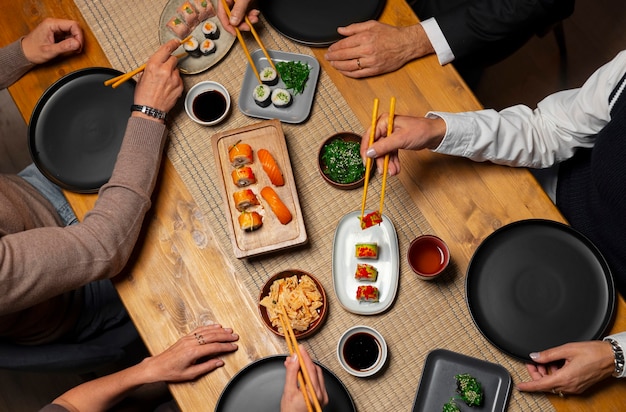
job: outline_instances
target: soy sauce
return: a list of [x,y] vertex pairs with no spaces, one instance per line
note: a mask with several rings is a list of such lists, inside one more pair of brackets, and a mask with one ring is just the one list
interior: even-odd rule
[[200,120],[206,122],[211,122],[216,120],[222,116],[226,110],[226,100],[223,94],[215,90],[210,90],[200,94],[193,100],[192,109],[195,116]]
[[379,357],[380,349],[380,345],[374,336],[367,333],[360,332],[350,336],[346,341],[343,350],[343,355],[348,365],[354,369],[359,371],[363,371],[368,369],[375,365]]

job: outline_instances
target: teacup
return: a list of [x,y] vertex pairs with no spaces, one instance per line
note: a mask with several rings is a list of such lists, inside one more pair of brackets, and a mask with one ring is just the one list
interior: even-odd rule
[[431,235],[423,235],[414,239],[410,245],[407,254],[407,259],[410,266],[413,271],[420,279],[427,280],[431,280],[437,278],[449,264],[450,256],[449,248],[445,242],[437,236]]

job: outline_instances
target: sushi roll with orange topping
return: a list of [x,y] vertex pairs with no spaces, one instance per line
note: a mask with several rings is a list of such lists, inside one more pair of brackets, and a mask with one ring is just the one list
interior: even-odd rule
[[216,14],[215,8],[210,0],[193,0],[193,4],[198,14],[198,18],[200,22],[204,21],[210,18],[215,16]]
[[279,197],[272,187],[265,187],[260,191],[261,195],[265,201],[269,204],[273,212],[281,223],[281,224],[285,225],[292,220],[292,216],[289,210]]
[[244,189],[233,193],[233,198],[235,203],[236,209],[242,212],[250,207],[255,206],[260,204],[257,197],[251,189]]
[[198,25],[200,21],[199,19],[199,15],[197,11],[190,1],[185,1],[178,7],[177,12],[180,17],[181,17],[188,27],[192,30]]
[[377,243],[360,243],[355,245],[355,257],[365,259],[378,259],[378,247]]
[[201,56],[202,53],[201,53],[198,40],[194,37],[192,36],[184,42],[183,47],[183,48],[189,55],[193,57],[197,57]]
[[261,227],[263,223],[261,215],[255,211],[244,211],[239,215],[238,220],[241,229],[246,232],[251,232]]
[[365,281],[376,282],[378,274],[378,270],[373,266],[369,264],[359,263],[357,266],[355,273],[355,279]]
[[216,52],[216,43],[212,40],[207,38],[202,41],[200,45],[200,53],[205,56],[209,55]]
[[202,25],[202,31],[204,35],[207,39],[215,40],[219,38],[220,34],[220,31],[218,25],[211,21],[205,21]]
[[228,152],[231,165],[236,168],[253,162],[253,152],[251,146],[245,143],[238,142],[233,145],[229,147]]
[[265,172],[269,178],[272,184],[276,186],[284,186],[284,178],[282,173],[279,167],[271,153],[265,149],[261,149],[257,151],[257,156],[259,159]]
[[356,300],[360,302],[379,302],[379,290],[377,287],[369,285],[365,285],[363,286],[358,286],[356,293]]
[[247,166],[242,166],[244,167],[237,168],[232,171],[232,178],[235,185],[239,187],[245,187],[250,185],[256,183],[256,178],[254,173],[251,167]]
[[182,40],[190,34],[191,30],[185,23],[181,17],[177,16],[173,16],[166,24],[166,27],[177,37]]

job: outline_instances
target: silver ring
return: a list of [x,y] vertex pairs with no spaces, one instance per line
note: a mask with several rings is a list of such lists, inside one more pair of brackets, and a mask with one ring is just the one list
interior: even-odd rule
[[362,68],[361,64],[360,59],[356,59],[357,67],[358,65],[358,70],[362,69]]
[[196,339],[197,340],[199,345],[204,345],[206,343],[202,335],[197,333],[194,333],[194,335]]

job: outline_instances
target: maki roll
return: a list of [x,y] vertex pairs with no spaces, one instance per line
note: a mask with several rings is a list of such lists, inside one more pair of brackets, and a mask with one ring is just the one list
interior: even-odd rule
[[262,226],[262,217],[258,212],[254,211],[248,212],[250,211],[244,211],[239,215],[238,220],[241,229],[246,232],[251,232],[258,229]]
[[279,79],[278,74],[274,68],[268,66],[268,67],[263,68],[259,73],[260,78],[262,83],[267,85],[269,86],[273,86],[277,84]]
[[374,282],[377,280],[378,272],[376,268],[369,264],[358,263],[355,274],[355,279],[365,281],[369,281]]
[[245,143],[238,142],[228,148],[229,159],[232,166],[236,168],[240,167],[244,165],[253,163],[253,151],[250,145]]
[[270,87],[264,84],[260,84],[254,88],[253,93],[253,98],[256,104],[261,107],[268,107],[271,103],[271,92]]
[[274,106],[278,108],[285,108],[291,105],[292,101],[292,97],[290,93],[286,90],[281,88],[277,88],[272,91],[271,99]]
[[218,39],[220,35],[220,31],[218,26],[214,23],[210,21],[205,21],[202,25],[202,32],[206,38],[214,40]]
[[355,245],[355,257],[365,259],[378,259],[378,247],[377,243],[360,243]]
[[364,286],[358,286],[356,294],[356,300],[360,302],[379,302],[379,291],[377,287],[369,285]]
[[192,30],[198,25],[200,21],[199,19],[199,15],[197,11],[190,1],[185,1],[178,7],[177,11],[178,15],[182,18],[186,25]]
[[200,46],[200,53],[205,56],[216,52],[216,45],[214,41],[210,39],[206,39],[204,40],[203,40]]
[[237,210],[244,212],[247,208],[258,205],[260,204],[257,197],[251,189],[244,189],[233,193],[233,197]]
[[195,8],[198,13],[198,18],[200,22],[204,21],[216,15],[216,13],[212,3],[210,0],[193,0],[193,4]]
[[182,40],[190,34],[191,30],[179,16],[174,16],[167,22],[166,26],[175,36]]
[[243,166],[234,170],[231,175],[233,180],[234,184],[239,187],[245,187],[250,185],[256,183],[256,178],[253,171],[251,167],[247,166]]
[[201,53],[198,40],[194,37],[193,36],[183,43],[183,48],[189,55],[193,57],[197,57],[201,56]]

